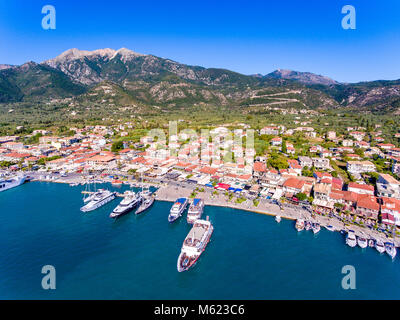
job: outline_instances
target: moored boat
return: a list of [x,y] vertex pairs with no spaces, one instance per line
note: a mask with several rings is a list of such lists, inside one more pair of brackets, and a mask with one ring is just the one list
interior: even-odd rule
[[140,195],[132,191],[126,191],[124,197],[124,198],[119,204],[112,212],[110,215],[111,218],[115,218],[119,217],[128,213],[136,207],[142,202],[142,199]]
[[388,255],[393,259],[394,259],[397,253],[397,251],[394,244],[391,242],[386,242],[385,245],[385,250]]
[[295,226],[296,230],[300,232],[300,231],[304,230],[304,226],[305,226],[304,220],[300,219],[297,219],[296,222]]
[[22,185],[26,180],[26,176],[22,175],[18,176],[19,175],[8,178],[1,178],[0,181],[0,192]]
[[367,248],[368,244],[367,239],[364,237],[358,236],[357,241],[358,246],[359,246],[364,249]]
[[312,227],[312,223],[309,221],[305,221],[304,225],[304,229],[307,231],[311,229]]
[[145,211],[149,208],[154,204],[155,198],[152,196],[148,196],[150,197],[144,197],[142,202],[140,206],[139,206],[135,212],[136,215],[141,213]]
[[351,247],[355,247],[357,244],[357,240],[355,234],[353,230],[349,230],[347,233],[346,240],[346,244]]
[[174,203],[171,208],[170,213],[168,217],[168,221],[171,223],[178,219],[182,214],[186,208],[188,203],[188,199],[186,198],[178,198]]
[[121,186],[122,185],[122,181],[118,180],[113,180],[112,183],[112,185],[117,186]]
[[335,229],[332,225],[329,225],[324,227],[329,231],[333,231],[331,232],[335,231]]
[[275,215],[275,221],[278,223],[280,223],[281,219],[281,216],[277,215],[276,217]]
[[369,239],[368,242],[368,246],[371,247],[375,247],[375,243],[374,239]]
[[115,199],[116,194],[115,193],[108,190],[100,189],[96,192],[96,193],[93,199],[80,209],[81,211],[86,212],[92,211],[98,208]]
[[180,254],[177,261],[177,270],[180,272],[186,271],[195,264],[202,253],[205,249],[210,239],[213,232],[213,226],[207,216],[207,220],[203,220],[199,219],[194,222],[193,226],[186,237],[183,243]]
[[318,223],[314,223],[312,226],[313,233],[316,234],[320,231],[320,225]]
[[187,215],[187,222],[191,224],[193,224],[196,220],[200,219],[204,209],[204,200],[199,198],[195,198],[189,207]]
[[378,252],[382,254],[385,253],[385,248],[384,244],[381,240],[377,240],[375,244],[375,247]]

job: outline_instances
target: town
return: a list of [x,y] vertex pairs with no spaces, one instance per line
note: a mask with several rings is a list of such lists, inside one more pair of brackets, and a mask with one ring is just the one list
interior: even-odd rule
[[[344,135],[328,130],[322,137],[311,126],[294,126],[290,128],[273,124],[254,131],[256,141],[260,141],[266,154],[260,154],[247,140],[245,148],[236,141],[247,137],[244,129],[249,129],[249,125],[239,124],[242,128],[234,130],[234,134],[223,125],[210,130],[210,137],[198,137],[194,131],[186,130],[169,136],[168,142],[150,135],[142,135],[137,142],[114,140],[114,136],[125,137],[134,126],[129,122],[111,126],[95,125],[79,128],[71,127],[67,132],[71,136],[56,136],[49,130],[34,130],[30,135],[23,137],[17,135],[0,137],[0,162],[3,174],[23,172],[33,180],[42,180],[71,183],[81,183],[90,174],[115,184],[130,183],[134,180],[146,181],[159,186],[172,184],[177,187],[186,187],[186,193],[192,197],[201,192],[207,192],[207,198],[223,197],[232,204],[251,203],[247,209],[256,211],[264,202],[281,207],[300,207],[316,215],[339,218],[342,222],[385,233],[391,237],[399,234],[400,218],[400,148],[394,144],[385,142],[377,124],[374,132],[368,132],[362,127],[347,127]],[[399,138],[400,134],[396,133],[394,138]],[[302,149],[298,149],[299,141]]]

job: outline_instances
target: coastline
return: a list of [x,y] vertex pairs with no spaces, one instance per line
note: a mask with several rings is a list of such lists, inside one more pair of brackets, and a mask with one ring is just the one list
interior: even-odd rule
[[[337,219],[318,215],[311,216],[310,212],[300,207],[285,207],[282,212],[278,205],[270,203],[265,199],[260,199],[258,206],[255,207],[252,200],[247,200],[241,203],[236,203],[228,200],[223,191],[218,191],[218,195],[213,195],[214,190],[210,190],[205,188],[204,192],[197,192],[197,196],[203,199],[206,205],[210,206],[231,208],[259,214],[262,214],[274,217],[278,215],[287,220],[293,220],[302,219],[311,221],[315,223],[319,223],[321,227],[332,226],[339,232],[342,230],[346,231],[350,230],[354,230],[356,236],[361,236],[369,239],[371,238],[385,242],[392,241],[396,247],[400,247],[400,238],[389,238],[384,234],[375,230],[355,225],[347,225]],[[158,201],[174,202],[179,197],[185,197],[189,198],[194,189],[199,186],[195,185],[189,188],[183,187],[170,186],[165,183],[157,183],[147,182],[141,183],[135,180],[129,180],[123,184],[135,186],[142,185],[156,187],[155,198]],[[57,179],[40,179],[37,177],[33,177],[32,181],[62,183],[68,184],[75,183],[84,183],[85,181],[80,174],[75,176],[61,177]],[[98,178],[104,183],[111,183],[113,180],[109,178]],[[46,174],[41,174],[40,176],[46,176]],[[36,172],[35,176],[39,176]]]
[[[323,227],[330,225],[334,227],[336,232],[343,230],[347,231],[351,229],[355,232],[356,236],[362,236],[368,239],[372,238],[378,240],[378,239],[384,241],[382,242],[393,241],[396,247],[400,247],[400,239],[390,239],[378,231],[365,228],[355,225],[346,225],[342,222],[336,219],[318,215],[311,216],[309,212],[301,208],[290,208],[286,207],[282,212],[278,205],[271,204],[262,198],[256,208],[251,200],[247,200],[242,203],[235,203],[227,201],[225,195],[220,193],[216,196],[212,196],[210,190],[206,190],[203,192],[199,192],[197,197],[204,199],[206,205],[220,207],[224,207],[241,210],[254,213],[276,217],[278,214],[281,218],[289,220],[305,219],[318,223]],[[191,189],[183,188],[171,188],[167,186],[161,186],[156,192],[156,200],[162,201],[173,202],[177,199],[177,194],[181,197],[189,197],[192,191]]]

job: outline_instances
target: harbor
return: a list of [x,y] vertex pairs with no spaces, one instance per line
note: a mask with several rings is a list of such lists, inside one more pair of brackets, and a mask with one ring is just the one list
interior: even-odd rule
[[[155,181],[140,181],[132,179],[123,181],[117,180],[112,175],[94,176],[89,180],[81,174],[70,174],[63,176],[59,174],[52,174],[44,175],[33,172],[30,177],[32,181],[50,182],[66,184],[73,186],[86,185],[93,181],[99,184],[111,184],[118,188],[122,185],[137,188],[148,188],[152,187],[157,190],[154,195],[154,200],[172,202],[176,201],[177,195],[184,198],[190,199],[195,191],[203,200],[205,205],[209,206],[224,207],[273,216],[289,220],[294,220],[301,219],[309,221],[322,227],[329,227],[333,230],[344,233],[353,230],[357,238],[364,238],[382,242],[393,242],[395,247],[400,247],[400,237],[390,238],[385,234],[376,230],[363,227],[353,224],[346,223],[335,218],[325,216],[314,213],[308,209],[300,206],[295,206],[288,204],[280,204],[264,198],[260,198],[256,207],[253,201],[248,199],[239,203],[233,198],[227,197],[226,192],[219,191],[217,192],[212,188],[203,188],[201,193],[197,187],[189,185]],[[122,198],[126,195],[118,191],[113,192],[117,198]],[[82,190],[82,194],[91,194],[94,192]],[[112,183],[118,181],[117,185]]]
[[[346,232],[351,229],[355,231],[357,237],[366,237],[367,239],[372,238],[376,240],[380,240],[384,242],[388,241],[388,238],[383,234],[375,230],[363,228],[356,225],[352,225],[346,224],[336,219],[314,214],[300,207],[293,208],[295,207],[286,206],[282,212],[279,205],[271,203],[271,202],[265,199],[261,199],[257,207],[255,207],[253,201],[249,200],[239,203],[232,201],[223,193],[214,194],[214,190],[205,189],[205,191],[198,194],[204,199],[205,205],[210,206],[225,207],[262,214],[274,216],[279,216],[284,219],[293,220],[302,219],[306,219],[318,224],[322,227],[332,226],[337,231],[344,231]],[[158,189],[156,193],[156,200],[172,202],[176,200],[176,194],[185,197],[190,197],[193,191],[192,189],[184,188],[171,188],[167,186],[163,186]],[[400,238],[391,239],[389,240],[394,242],[396,247],[400,247]]]
[[[244,299],[266,299],[270,298],[295,299],[329,298],[336,299],[400,298],[399,258],[391,260],[389,256],[380,254],[374,249],[351,248],[345,244],[345,237],[338,232],[331,232],[322,228],[318,234],[295,230],[293,220],[284,219],[278,224],[272,216],[219,206],[205,205],[202,218],[209,216],[215,228],[210,242],[194,267],[183,273],[177,272],[177,261],[182,245],[192,226],[186,222],[186,213],[173,223],[168,223],[167,218],[173,202],[157,201],[144,215],[136,215],[132,212],[118,219],[110,219],[109,214],[117,206],[117,199],[89,213],[80,212],[83,186],[71,187],[67,184],[31,182],[0,194],[0,200],[5,210],[14,214],[1,215],[0,223],[3,227],[0,238],[6,250],[0,253],[0,259],[8,262],[0,265],[0,271],[4,276],[0,281],[0,295],[5,298],[42,299],[46,298],[109,299],[195,299],[207,294],[209,298]],[[40,289],[40,268],[47,264],[54,265],[57,270],[57,290],[50,292]],[[356,266],[358,290],[350,292],[342,289],[340,284],[342,277],[341,268],[348,264]],[[124,193],[130,186],[115,188],[108,184],[109,190]]]

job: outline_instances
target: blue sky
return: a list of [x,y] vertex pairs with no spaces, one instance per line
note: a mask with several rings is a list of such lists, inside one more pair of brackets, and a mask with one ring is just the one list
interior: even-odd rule
[[[306,71],[322,74],[343,82],[352,82],[382,79],[400,79],[400,0],[333,0],[217,1],[173,1],[145,1],[59,0],[12,0],[0,0],[0,63],[21,64],[30,60],[38,62],[51,58],[70,48],[88,50],[125,47],[140,53],[152,54],[188,64],[224,68],[246,74],[260,73],[265,74],[279,68]],[[356,8],[357,30],[344,30],[341,26],[341,8],[348,3]],[[46,3],[56,7],[57,30],[42,30],[41,23],[43,16],[41,10]]]

